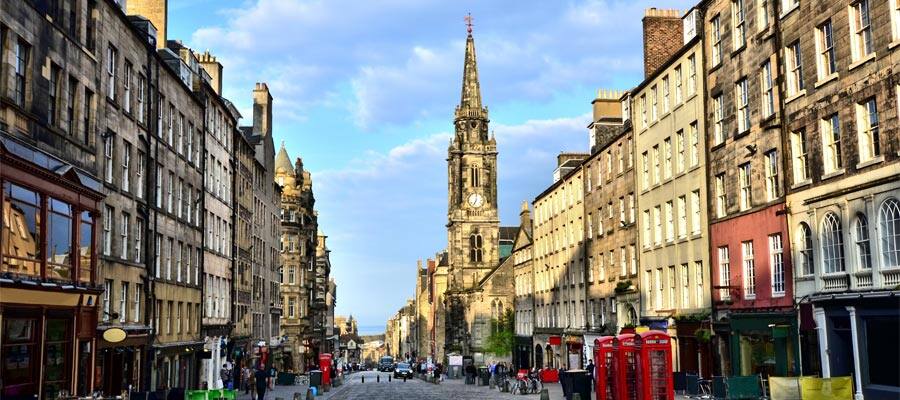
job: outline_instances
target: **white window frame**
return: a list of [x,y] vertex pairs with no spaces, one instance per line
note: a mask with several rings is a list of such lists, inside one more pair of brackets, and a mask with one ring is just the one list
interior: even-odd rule
[[851,59],[855,62],[859,62],[870,55],[874,53],[874,40],[871,23],[871,10],[869,0],[859,0],[849,6],[851,50]]
[[700,142],[698,125],[698,121],[694,121],[689,125],[690,129],[690,133],[689,137],[690,141],[690,147],[691,151],[690,156],[690,166],[695,167],[699,165],[700,161],[700,148],[699,150]]
[[730,252],[728,246],[719,246],[718,251],[719,287],[720,285],[719,294],[720,300],[730,300],[731,296],[730,291],[731,280],[730,271]]
[[768,235],[769,249],[771,281],[771,285],[772,297],[783,297],[785,294],[786,281],[785,280],[785,268],[783,256],[783,242],[781,234]]
[[791,145],[793,160],[792,166],[793,170],[793,177],[795,185],[799,183],[807,181],[809,178],[808,163],[808,146],[806,138],[806,132],[803,130],[799,130],[791,133]]
[[799,39],[785,47],[784,53],[786,74],[786,95],[790,97],[799,95],[804,89],[802,61],[802,52]]
[[843,161],[841,143],[840,120],[838,114],[835,113],[820,121],[820,128],[823,150],[823,158],[824,170],[825,174],[837,172],[843,169]]
[[779,166],[778,163],[778,155],[777,150],[773,149],[765,153],[764,156],[765,167],[764,167],[767,201],[772,201],[778,198],[780,191],[778,171]]
[[683,195],[678,197],[677,202],[677,210],[679,222],[678,223],[678,238],[687,238],[687,200],[685,195]]
[[743,78],[735,84],[735,104],[737,116],[737,132],[740,134],[749,131],[750,127],[749,91],[749,84],[747,78]]
[[741,243],[742,255],[742,271],[744,294],[744,300],[751,300],[756,298],[756,294],[755,263],[755,253],[752,239],[751,241],[745,241]]
[[739,206],[741,211],[746,210],[752,207],[752,176],[751,163],[747,162],[739,166],[739,190],[740,194],[739,201]]
[[817,77],[820,82],[824,81],[834,74],[837,74],[837,66],[836,51],[834,46],[833,25],[831,20],[827,20],[816,27],[816,39]]
[[701,216],[700,190],[698,189],[691,192],[692,223],[692,233],[696,235],[701,233],[701,229],[702,225]]
[[743,0],[732,0],[731,5],[732,25],[733,31],[732,31],[734,51],[736,51],[746,45],[746,28],[745,13],[743,4]]
[[711,44],[712,60],[711,66],[716,66],[722,63],[723,51],[721,33],[721,16],[718,14],[711,18],[710,23],[710,32],[712,36]]
[[761,73],[762,107],[763,117],[767,118],[774,114],[775,110],[774,84],[770,59],[766,61],[763,65]]
[[724,114],[724,95],[721,93],[713,97],[714,117],[714,145],[718,145],[725,142]]
[[121,252],[120,257],[124,260],[128,260],[130,251],[129,243],[130,225],[130,216],[128,213],[122,212],[121,219],[120,233],[121,248]]
[[855,105],[857,128],[857,135],[859,150],[859,158],[860,162],[864,162],[875,159],[881,155],[881,148],[879,124],[880,119],[878,114],[876,98],[872,97],[862,102]]
[[677,65],[674,70],[675,83],[674,94],[674,105],[676,106],[682,103],[683,100],[682,83],[683,76],[682,71],[682,65]]
[[725,173],[721,173],[715,176],[716,215],[718,219],[727,216],[727,192],[725,186]]

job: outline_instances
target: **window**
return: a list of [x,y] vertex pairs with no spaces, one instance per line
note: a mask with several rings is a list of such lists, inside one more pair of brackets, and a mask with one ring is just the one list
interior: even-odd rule
[[745,210],[750,208],[752,204],[751,175],[751,165],[749,162],[739,166],[740,201],[739,205],[741,210]]
[[291,318],[295,318],[296,298],[294,297],[288,297],[288,317]]
[[627,220],[626,219],[626,209],[624,197],[620,197],[618,205],[619,205],[619,218],[620,226],[625,226]]
[[15,71],[14,75],[15,81],[14,86],[15,84],[14,100],[17,105],[21,107],[25,107],[26,95],[26,87],[28,76],[28,68],[30,53],[30,46],[22,40],[17,40],[15,48]]
[[818,80],[822,81],[837,72],[836,56],[835,52],[834,43],[832,22],[829,20],[817,27],[816,32],[817,69]]
[[762,105],[763,118],[766,118],[774,114],[774,89],[771,65],[771,61],[767,59],[762,68],[761,75]]
[[695,121],[690,124],[690,163],[691,167],[699,166],[699,159],[700,153],[699,144],[699,140],[698,123]]
[[587,279],[589,283],[593,283],[594,281],[593,266],[593,257],[588,257],[588,258]]
[[664,178],[667,179],[671,178],[672,174],[672,151],[671,138],[668,137],[664,139],[663,148],[663,155],[664,159],[663,170]]
[[718,66],[722,61],[722,49],[721,26],[720,15],[713,16],[710,22],[710,30],[712,38],[712,66]]
[[738,50],[746,44],[746,33],[745,16],[743,4],[743,0],[732,0],[731,4],[732,12],[733,35],[734,41],[734,49]]
[[51,62],[50,67],[50,73],[48,87],[48,101],[47,124],[54,127],[58,122],[58,116],[60,96],[59,96],[61,81],[61,72],[60,67]]
[[111,307],[113,286],[113,280],[107,279],[104,284],[103,305],[102,317],[101,317],[104,322],[108,322],[110,318],[112,311]]
[[590,212],[587,216],[587,235],[588,239],[592,239],[593,237],[593,216]]
[[805,131],[799,131],[791,132],[791,143],[793,159],[793,179],[795,184],[806,181],[809,177],[808,168],[808,162],[806,136]]
[[661,85],[662,85],[662,112],[666,113],[670,110],[669,95],[670,88],[669,85],[669,79],[668,75],[663,78]]
[[727,212],[727,195],[725,189],[725,173],[721,173],[715,176],[715,185],[716,207],[716,217],[721,218],[725,216]]
[[122,323],[126,322],[126,312],[127,308],[129,283],[127,282],[122,282],[120,291],[118,312],[119,314],[119,322]]
[[163,190],[162,192],[163,178],[163,169],[161,165],[157,163],[156,168],[156,172],[155,185],[156,191],[155,195],[156,205],[157,208],[162,208]]
[[892,40],[896,41],[900,40],[900,0],[892,0],[890,14],[891,12],[892,30]]
[[646,95],[641,95],[640,99],[641,119],[642,123],[641,127],[645,129],[648,125],[647,114],[647,108]]
[[637,274],[637,263],[636,256],[635,247],[634,243],[629,245],[630,265],[630,272],[633,276]]
[[628,215],[628,222],[630,223],[634,223],[635,221],[635,206],[634,197],[633,193],[629,193],[627,198],[628,208],[629,208]]
[[109,257],[112,253],[112,223],[115,214],[113,208],[109,206],[105,206],[105,213],[103,217],[103,254]]
[[598,270],[599,281],[604,281],[606,278],[605,255],[604,253],[600,253],[598,259],[599,263]]
[[754,299],[756,295],[755,284],[755,270],[753,241],[746,241],[742,243],[743,278],[744,296],[745,299]]
[[131,96],[132,66],[130,62],[126,61],[125,66],[123,79],[124,95],[124,100],[123,108],[125,113],[131,113],[132,111],[131,102],[132,98]]
[[797,232],[797,242],[800,254],[799,264],[799,271],[801,275],[808,276],[814,273],[813,247],[812,242],[812,234],[808,224],[800,222]]
[[783,245],[782,238],[780,234],[769,235],[770,270],[772,275],[771,279],[772,281],[771,288],[773,296],[783,296],[785,293],[785,276],[783,256]]
[[121,246],[121,258],[125,260],[129,260],[129,243],[130,221],[130,217],[128,213],[123,212],[121,218],[120,234]]
[[167,238],[167,244],[168,254],[166,260],[166,276],[167,281],[172,279],[173,262],[175,258],[175,244],[173,238]]
[[656,288],[655,303],[655,309],[662,309],[662,296],[663,292],[662,279],[662,268],[657,268],[654,272],[654,287]]
[[131,144],[126,141],[123,141],[122,166],[122,189],[126,192],[130,192],[130,170],[131,148]]
[[854,223],[853,238],[855,245],[857,263],[861,269],[871,269],[872,267],[870,246],[869,241],[868,222],[866,216],[862,213],[858,214]]
[[482,236],[479,234],[472,234],[469,239],[470,255],[470,262],[482,262],[483,255],[482,240]]
[[851,5],[850,11],[851,49],[852,60],[859,61],[873,52],[873,43],[869,4],[869,0],[861,0]]
[[690,277],[689,269],[689,265],[686,263],[682,263],[680,267],[681,275],[680,273],[681,289],[681,308],[689,308],[690,306],[689,275]]
[[757,8],[757,28],[758,32],[762,32],[767,28],[769,24],[768,7],[768,0],[756,0]]
[[799,0],[781,0],[781,12],[782,16],[783,16],[791,11],[799,5]]
[[642,189],[646,190],[649,186],[649,161],[648,152],[642,152]]
[[865,161],[870,160],[880,155],[879,122],[877,107],[874,97],[856,105],[856,112],[857,126],[860,161]]
[[136,284],[135,289],[133,294],[132,311],[131,315],[133,322],[142,322],[141,315],[141,305],[142,301],[141,294],[143,290],[143,284]]
[[778,161],[777,150],[773,149],[765,153],[765,166],[764,170],[766,187],[767,201],[775,200],[779,196],[780,192],[778,173]]
[[652,148],[653,175],[653,184],[659,184],[660,180],[660,154],[659,145],[654,145]]
[[785,57],[787,76],[786,93],[788,97],[798,95],[804,88],[802,69],[802,58],[800,44],[799,40],[789,44],[785,50]]
[[839,273],[845,271],[843,247],[843,241],[841,223],[839,217],[834,213],[827,213],[824,218],[822,224],[821,242],[824,268],[824,273]]
[[688,72],[687,93],[689,97],[696,93],[696,81],[697,83],[696,74],[696,58],[693,54],[688,57],[689,68]]
[[699,189],[691,192],[692,226],[692,230],[693,234],[699,234],[701,231],[701,216],[700,193]]
[[839,119],[837,114],[834,114],[820,122],[822,135],[823,147],[824,168],[826,173],[836,172],[842,168],[841,136]]
[[737,82],[735,86],[736,96],[735,100],[736,104],[737,115],[738,133],[742,133],[748,131],[750,127],[749,92],[748,83],[746,77]]
[[94,94],[85,87],[85,95],[83,105],[84,109],[82,114],[83,118],[83,126],[84,130],[83,143],[88,144],[93,144],[93,112]]
[[658,120],[657,108],[658,102],[658,90],[656,84],[650,88],[651,102],[651,111],[650,120],[654,122]]
[[881,205],[879,212],[879,221],[881,249],[882,268],[893,268],[900,267],[900,202],[893,198],[890,198]]
[[680,196],[677,201],[678,223],[678,238],[685,238],[687,235],[687,211],[686,196]]
[[662,225],[661,206],[656,206],[653,210],[653,219],[655,227],[654,232],[654,243],[659,246],[662,242]]
[[75,135],[76,117],[75,112],[77,92],[77,80],[70,76],[68,80],[67,88],[66,117],[65,121],[67,125],[66,128],[66,132],[70,135]]
[[673,204],[672,200],[665,203],[665,210],[664,208],[666,223],[666,239],[669,243],[674,240],[674,227]]
[[682,73],[682,69],[681,65],[675,67],[674,72],[674,104],[676,105],[680,104],[683,100],[682,87],[682,82],[683,78]]
[[174,198],[174,193],[175,177],[174,172],[170,171],[168,176],[167,187],[167,195],[166,210],[171,214],[173,210]]
[[683,130],[676,131],[676,171],[679,173],[683,172],[685,168],[685,139]]
[[133,259],[136,262],[140,263],[143,258],[143,239],[144,221],[140,218],[136,218],[135,223],[135,241],[134,245],[135,249],[135,253]]
[[676,293],[676,275],[675,266],[673,265],[668,267],[668,272],[667,272],[669,284],[668,293],[668,305],[670,309],[676,308]]
[[706,294],[704,287],[704,271],[702,265],[702,261],[694,261],[694,269],[696,276],[695,280],[696,296],[696,303],[697,307],[701,307],[703,305]]
[[651,231],[650,210],[643,210],[643,241],[644,247],[649,247],[651,243]]
[[103,138],[104,142],[104,172],[105,180],[108,184],[113,182],[113,155],[115,143],[114,142],[115,139],[114,136],[108,135]]
[[728,288],[730,285],[730,270],[729,249],[726,245],[718,248],[719,278],[719,287],[720,285],[719,294],[720,300],[730,300],[730,289]]
[[155,240],[154,252],[155,252],[155,278],[161,278],[161,258],[162,250],[161,252],[162,244],[162,235],[157,234]]
[[117,61],[118,53],[116,48],[112,46],[107,47],[106,62],[107,88],[107,97],[112,100],[116,100],[116,91]]
[[145,77],[141,74],[139,74],[137,92],[138,90],[137,101],[137,118],[139,123],[146,124],[145,115],[146,93],[145,84],[146,86]]
[[714,108],[714,140],[713,144],[716,145],[723,143],[725,141],[724,118],[724,99],[722,93],[713,98]]

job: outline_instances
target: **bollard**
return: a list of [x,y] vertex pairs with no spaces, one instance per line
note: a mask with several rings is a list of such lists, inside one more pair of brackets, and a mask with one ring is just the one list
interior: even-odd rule
[[392,380],[392,375],[388,375],[388,382],[391,382]]
[[307,389],[306,398],[305,400],[314,400],[315,395],[312,387],[311,387]]
[[572,394],[572,400],[582,400],[580,395],[581,394],[576,392]]
[[540,393],[540,400],[550,400],[550,398],[549,393],[547,388],[543,388]]
[[361,383],[365,383],[365,376],[363,376],[365,375],[361,376]]
[[407,377],[405,375],[403,378],[403,382],[406,382],[407,381]]
[[493,376],[492,376],[489,381],[489,389],[494,389],[495,387],[495,380]]
[[376,382],[379,383],[380,383],[380,374],[378,375],[376,375]]

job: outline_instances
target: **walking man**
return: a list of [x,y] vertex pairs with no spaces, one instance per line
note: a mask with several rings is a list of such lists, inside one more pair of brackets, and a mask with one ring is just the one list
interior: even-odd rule
[[256,387],[257,395],[256,400],[265,400],[265,394],[267,389],[269,385],[269,372],[265,370],[265,367],[261,365],[256,371],[254,375],[256,382]]

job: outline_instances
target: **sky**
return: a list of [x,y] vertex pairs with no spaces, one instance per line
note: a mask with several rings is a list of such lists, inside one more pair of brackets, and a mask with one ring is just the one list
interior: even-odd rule
[[383,330],[386,320],[414,296],[416,260],[432,257],[446,247],[447,197],[446,159],[455,104],[459,104],[466,33],[463,17],[471,12],[482,94],[498,144],[498,188],[501,225],[517,225],[522,201],[530,202],[550,184],[559,151],[587,151],[591,103],[598,88],[622,90],[635,86],[642,79],[641,17],[647,7],[688,9],[693,1],[537,0],[170,0],[168,40],[178,39],[197,51],[210,50],[224,66],[223,95],[234,103],[245,117],[241,124],[250,125],[253,83],[266,81],[274,99],[274,137],[277,147],[283,142],[292,158],[300,157],[312,174],[319,224],[331,251],[332,275],[337,283],[337,314],[355,316],[364,334]]

